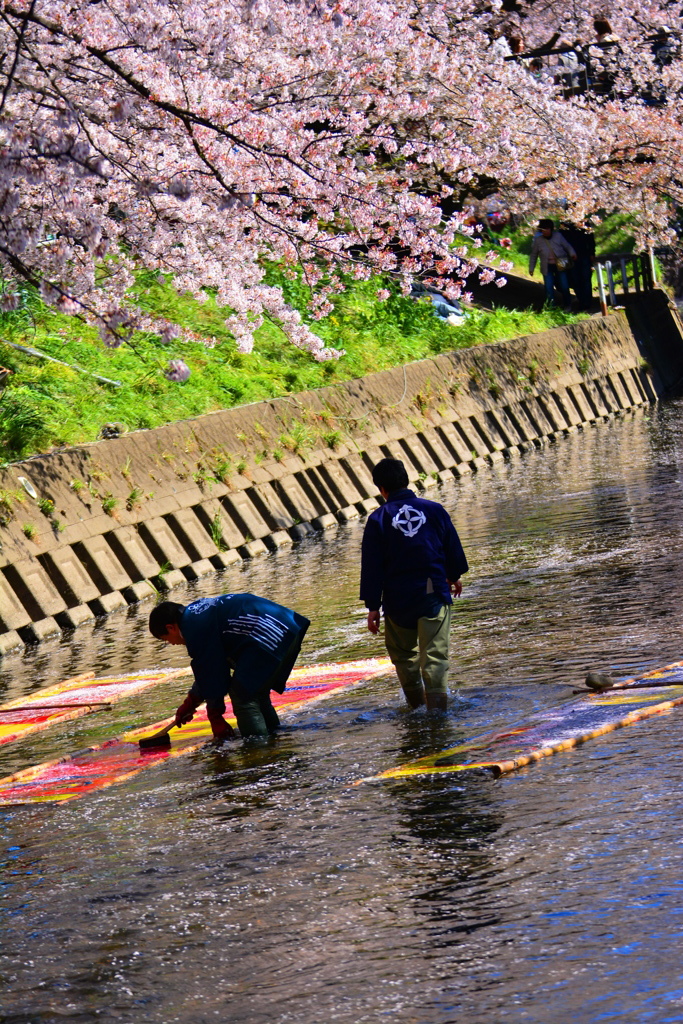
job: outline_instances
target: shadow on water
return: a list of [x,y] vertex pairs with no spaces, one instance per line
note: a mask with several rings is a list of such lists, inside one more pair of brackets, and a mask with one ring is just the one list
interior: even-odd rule
[[[445,718],[405,711],[392,679],[378,680],[291,715],[285,732],[271,744],[202,749],[72,803],[0,811],[0,1023],[135,1022],[202,1024],[225,1018],[236,1024],[378,1024],[389,1019],[400,1024],[581,1024],[683,1021],[680,957],[680,806],[683,790],[678,712],[620,732],[502,779],[471,773],[353,785],[359,780],[562,702],[589,668],[625,674],[680,659],[683,588],[683,405],[674,403],[597,426],[434,491],[453,513],[472,565],[452,629],[453,702]],[[314,620],[302,656],[307,663],[381,654],[381,644],[368,635],[356,592],[362,524],[350,524],[282,553],[233,568],[187,587],[183,599],[229,590],[251,590],[296,608]],[[0,695],[12,697],[74,674],[185,664],[184,651],[156,643],[147,633],[145,605],[5,660],[0,670]],[[0,751],[2,775],[165,716],[183,697],[189,681],[184,678]]]

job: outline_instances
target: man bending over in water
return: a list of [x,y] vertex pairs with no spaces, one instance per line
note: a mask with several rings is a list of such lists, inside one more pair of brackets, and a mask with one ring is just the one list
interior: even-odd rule
[[235,732],[225,719],[225,695],[229,696],[242,738],[267,735],[275,732],[280,723],[270,698],[270,690],[283,693],[310,622],[300,614],[266,599],[249,594],[235,593],[197,600],[187,606],[169,601],[160,602],[152,611],[149,620],[150,632],[157,638],[173,645],[185,645],[191,658],[194,683],[185,700],[176,711],[176,727],[191,721],[197,708],[204,700],[214,739],[221,740],[233,737]]

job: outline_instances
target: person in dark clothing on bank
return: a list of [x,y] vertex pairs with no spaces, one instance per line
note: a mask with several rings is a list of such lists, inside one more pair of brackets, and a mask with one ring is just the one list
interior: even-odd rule
[[429,710],[446,710],[448,693],[449,641],[452,601],[462,592],[461,576],[468,571],[468,564],[457,533],[446,510],[439,503],[419,497],[411,490],[404,464],[400,460],[385,458],[374,467],[372,477],[386,503],[369,515],[362,542],[360,597],[368,609],[367,625],[370,632],[377,635],[380,625],[380,606],[384,611],[385,643],[407,701],[412,709],[425,704]]
[[563,221],[560,226],[563,236],[576,253],[576,258],[568,272],[568,277],[570,285],[574,291],[578,301],[578,310],[583,311],[591,311],[593,299],[592,288],[592,277],[596,253],[595,236],[593,232],[583,225],[579,226],[570,221]]
[[162,602],[152,610],[149,620],[149,631],[157,638],[173,645],[185,645],[191,658],[194,683],[187,696],[176,712],[176,727],[191,721],[198,706],[205,701],[214,738],[219,741],[233,737],[235,732],[223,716],[226,709],[224,697],[229,695],[242,737],[267,736],[275,732],[280,725],[277,713],[271,702],[270,691],[283,692],[310,623],[305,617],[287,608],[251,594],[235,593],[197,600],[187,606],[169,601]]
[[554,221],[548,217],[538,221],[538,231],[533,237],[529,261],[529,274],[533,275],[537,261],[539,261],[546,291],[546,301],[554,306],[556,290],[560,292],[566,311],[571,310],[571,302],[567,272],[576,256],[574,250],[561,233],[555,230]]

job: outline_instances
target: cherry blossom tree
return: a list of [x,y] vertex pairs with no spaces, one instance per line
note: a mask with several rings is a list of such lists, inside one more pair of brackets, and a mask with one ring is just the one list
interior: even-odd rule
[[[312,289],[311,318],[324,317],[345,279],[383,272],[395,275],[407,290],[416,274],[458,297],[472,272],[494,279],[496,254],[480,248],[481,264],[472,254],[482,239],[466,240],[471,199],[496,193],[517,210],[531,210],[562,200],[576,219],[604,208],[636,212],[642,243],[667,237],[671,203],[682,200],[683,146],[679,97],[683,67],[676,59],[663,68],[654,58],[650,41],[659,24],[680,27],[671,7],[628,0],[608,15],[619,40],[619,60],[610,94],[566,96],[552,71],[538,78],[502,44],[505,36],[520,34],[527,49],[542,51],[581,39],[594,40],[593,11],[561,0],[338,0],[79,0],[13,0],[2,4],[0,84],[0,258],[5,287],[0,303],[7,310],[17,303],[17,281],[36,285],[45,301],[98,324],[105,344],[117,345],[136,327],[153,327],[171,336],[171,327],[142,315],[129,295],[136,266],[173,276],[176,287],[200,297],[209,288],[232,313],[226,320],[241,352],[252,351],[254,330],[268,317],[294,343],[320,359],[335,357],[265,276],[268,260],[302,274]],[[655,79],[664,99],[654,106],[644,100]]]

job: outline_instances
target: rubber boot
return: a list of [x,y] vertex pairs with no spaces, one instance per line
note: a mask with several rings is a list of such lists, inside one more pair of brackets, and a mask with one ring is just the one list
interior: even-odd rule
[[259,707],[269,734],[273,734],[279,729],[281,724],[276,709],[273,707],[269,693],[259,701]]

